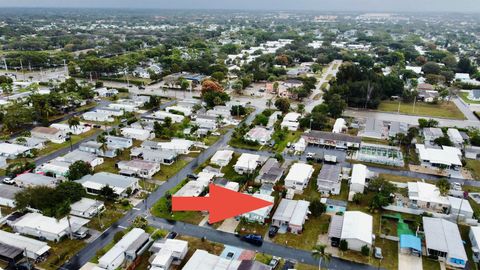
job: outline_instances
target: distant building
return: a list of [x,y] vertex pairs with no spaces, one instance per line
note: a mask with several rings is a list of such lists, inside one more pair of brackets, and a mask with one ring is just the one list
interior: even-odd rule
[[281,124],[281,129],[286,128],[290,131],[297,131],[299,127],[299,120],[302,114],[291,112],[285,115]]
[[35,127],[35,128],[31,130],[31,136],[34,137],[48,140],[54,143],[64,143],[66,138],[64,132],[60,130],[55,128],[43,127]]

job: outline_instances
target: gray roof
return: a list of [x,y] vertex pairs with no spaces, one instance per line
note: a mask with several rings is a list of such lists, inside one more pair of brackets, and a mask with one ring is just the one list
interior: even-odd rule
[[328,237],[331,238],[341,238],[341,236],[343,224],[344,217],[339,215],[335,215],[331,217],[330,225],[328,231]]
[[474,89],[470,91],[472,92],[471,93],[474,98],[479,99],[480,99],[480,89]]
[[36,186],[43,185],[50,186],[54,182],[57,180],[55,178],[46,176],[41,174],[29,173],[24,173],[26,174],[21,174],[16,177],[15,180],[29,185],[38,185]]
[[467,260],[467,256],[464,247],[463,243],[457,224],[451,222],[440,218],[423,217],[423,226],[425,234],[425,240],[427,248],[439,251],[447,252],[449,257]]
[[6,185],[0,184],[0,197],[12,200],[15,198],[15,194],[21,191],[21,188],[19,188],[15,186],[10,185]]
[[93,175],[87,175],[76,181],[80,182],[78,183],[83,183],[88,181],[97,183],[103,185],[107,185],[122,188],[126,188],[130,187],[133,183],[138,181],[138,179],[133,177],[124,176],[116,174],[105,172],[100,172]]
[[23,258],[23,250],[3,243],[0,243],[0,256],[6,258],[7,258],[10,260],[15,261],[19,259]]
[[345,134],[339,133],[334,133],[321,131],[317,131],[313,130],[308,133],[304,133],[303,137],[308,139],[309,138],[319,139],[330,140],[340,141],[356,143],[361,143],[361,137],[353,136]]
[[319,180],[339,181],[339,176],[341,172],[341,167],[340,165],[324,164],[317,178]]
[[338,200],[327,198],[326,203],[326,204],[331,205],[333,205],[343,207],[347,207],[347,204],[349,204],[345,201]]

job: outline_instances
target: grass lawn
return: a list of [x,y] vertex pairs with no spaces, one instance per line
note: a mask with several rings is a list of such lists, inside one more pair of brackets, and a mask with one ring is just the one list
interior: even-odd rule
[[[382,250],[382,254],[384,258],[381,262],[381,267],[386,269],[393,270],[397,270],[398,268],[398,242],[392,241],[390,240],[377,238],[375,241],[375,245],[376,247],[380,247]],[[371,260],[373,266],[378,266],[379,261],[375,259]]]
[[271,260],[273,257],[273,256],[263,253],[257,253],[254,258],[255,260],[264,264],[266,264],[268,265]]
[[232,138],[229,142],[228,144],[233,147],[238,148],[244,149],[257,151],[261,149],[262,147],[262,145],[251,145],[246,143],[240,139],[234,138]]
[[439,262],[437,260],[429,259],[428,257],[424,256],[422,256],[422,261],[423,269],[426,270],[441,270]]
[[[415,105],[415,111],[413,111],[413,103],[401,103],[400,108],[400,113],[410,115],[416,115],[430,117],[437,117],[457,119],[466,119],[462,112],[461,112],[453,102],[444,102],[437,104],[431,104],[427,103],[417,102]],[[398,112],[398,102],[386,100],[381,102],[378,108],[379,111],[392,112]]]
[[326,76],[326,80],[329,81],[333,78],[333,75],[332,74],[329,74]]
[[480,101],[470,100],[468,97],[469,93],[467,92],[460,92],[458,95],[461,99],[467,103],[472,104],[480,104]]
[[186,166],[189,162],[190,161],[182,157],[180,157],[171,165],[162,165],[161,168],[160,172],[159,172],[153,176],[153,179],[162,181],[166,181],[170,178],[176,174]]
[[100,216],[95,217],[91,219],[91,220],[87,225],[87,227],[101,232],[109,227],[114,223],[120,219],[124,214],[124,211],[121,209],[117,209],[117,207],[113,204],[108,204],[108,203],[104,205],[106,207],[105,211],[100,214]]
[[480,179],[480,161],[478,160],[476,160],[466,159],[466,168],[470,170],[473,174],[476,179]]
[[240,154],[236,153],[235,152],[230,162],[227,166],[223,167],[221,171],[224,175],[224,178],[231,180],[241,176],[241,175],[237,173],[234,169],[234,165],[235,165],[237,161],[240,156]]
[[321,89],[323,90],[327,90],[328,84],[328,82],[324,82],[323,84],[322,82]]
[[318,217],[309,216],[309,220],[306,221],[304,227],[302,234],[291,234],[293,233],[277,234],[273,239],[273,241],[278,244],[283,245],[287,244],[289,246],[301,249],[310,251],[317,243],[318,237],[321,234],[327,234],[330,221],[330,215],[323,215]]
[[362,137],[362,142],[366,143],[377,144],[383,145],[387,145],[389,144],[388,140],[382,139],[370,138],[366,137]]
[[379,174],[379,177],[381,177],[389,181],[406,183],[407,182],[414,182],[421,181],[421,179],[419,178],[415,178],[404,176],[395,175],[389,174]]
[[[157,217],[174,220],[187,222],[193,224],[198,224],[204,217],[201,212],[197,211],[182,211],[176,212],[172,214],[167,207],[167,201],[166,197],[162,197],[161,199],[156,202],[153,206],[151,210],[152,215]],[[175,194],[181,187],[187,183],[187,180],[185,179],[177,186],[170,190],[170,194]]]
[[[58,144],[50,142],[46,144],[46,146],[42,149],[38,151],[38,155],[36,156],[42,156],[50,154],[64,148],[70,147],[70,142],[66,142]],[[79,135],[72,135],[71,138],[71,144],[73,145],[86,138],[93,135],[99,131],[98,129],[91,129],[89,131]]]
[[241,235],[250,234],[259,234],[263,236],[268,231],[269,225],[267,224],[262,224],[264,225],[254,222],[248,222],[243,219],[242,219],[236,229]]
[[48,270],[50,269],[54,270],[59,269],[62,264],[71,258],[87,244],[85,242],[78,240],[74,240],[66,239],[56,243],[52,242],[48,242],[48,244],[51,248],[50,253],[46,260],[38,264],[40,268]]
[[340,193],[339,195],[332,195],[331,198],[333,199],[346,201],[348,200],[348,196],[349,190],[348,180],[342,180],[341,184],[341,188]]
[[292,144],[298,141],[303,133],[302,131],[297,131],[291,132],[293,131],[288,131],[287,135],[286,135],[285,139],[281,140],[277,139],[276,134],[273,134],[272,138],[274,139],[276,143],[274,147],[275,151],[278,153],[282,153],[286,147],[289,142]]

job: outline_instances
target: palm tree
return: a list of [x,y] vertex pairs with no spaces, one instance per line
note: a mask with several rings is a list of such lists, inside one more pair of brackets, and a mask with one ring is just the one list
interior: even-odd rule
[[72,129],[72,127],[77,128],[80,124],[80,119],[77,117],[72,117],[67,121],[70,129]]
[[320,244],[321,245],[316,245],[312,250],[312,255],[314,258],[319,260],[319,269],[323,268],[322,267],[322,261],[325,261],[325,264],[328,264],[331,258],[331,254],[326,252],[326,245]]
[[273,104],[273,103],[272,99],[268,99],[266,103],[267,107],[270,108]]

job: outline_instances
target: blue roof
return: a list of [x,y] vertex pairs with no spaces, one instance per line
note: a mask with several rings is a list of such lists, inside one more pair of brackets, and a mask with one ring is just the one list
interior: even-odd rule
[[402,234],[404,235],[400,235],[400,247],[403,248],[410,248],[419,251],[420,253],[422,249],[421,246],[421,239],[413,235]]

